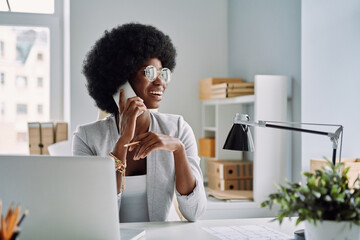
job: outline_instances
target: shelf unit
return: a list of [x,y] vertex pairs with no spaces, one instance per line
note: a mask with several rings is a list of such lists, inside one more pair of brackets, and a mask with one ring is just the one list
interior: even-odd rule
[[243,152],[224,150],[222,148],[228,133],[232,126],[235,113],[244,113],[249,114],[251,121],[267,120],[276,121],[286,121],[287,113],[287,107],[288,77],[275,75],[256,75],[254,80],[255,84],[255,94],[251,95],[222,99],[203,100],[201,105],[202,123],[202,137],[215,137],[215,158],[202,158],[201,165],[204,175],[204,182],[207,182],[206,169],[206,161],[210,159],[214,160],[245,159],[254,160],[253,177],[254,175],[253,184],[254,201],[236,201],[228,202],[212,199],[208,199],[208,209],[203,219],[224,218],[257,217],[271,216],[274,214],[266,209],[259,209],[260,203],[271,193],[276,191],[274,183],[284,183],[286,166],[285,132],[274,129],[260,128],[250,128],[253,135],[255,147],[255,152],[252,154],[247,154],[243,156]]

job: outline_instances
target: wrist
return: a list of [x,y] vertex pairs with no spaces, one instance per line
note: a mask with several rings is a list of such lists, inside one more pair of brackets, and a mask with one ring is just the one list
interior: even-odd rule
[[185,147],[184,145],[180,140],[179,143],[175,151],[173,151],[174,158],[177,158],[177,156],[184,155],[185,153]]

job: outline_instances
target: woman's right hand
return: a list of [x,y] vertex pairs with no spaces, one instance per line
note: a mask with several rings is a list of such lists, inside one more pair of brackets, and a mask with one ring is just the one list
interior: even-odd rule
[[[114,145],[113,153],[117,158],[126,163],[127,149],[124,145],[130,142],[134,138],[136,125],[136,121],[139,116],[141,112],[145,112],[147,110],[145,105],[140,97],[136,96],[125,100],[124,91],[123,89],[120,90],[119,105],[119,120],[120,124],[119,129],[119,134],[120,136],[115,146]],[[122,176],[120,172],[116,172],[117,184],[117,192],[120,193],[122,184]]]
[[125,98],[124,90],[122,89],[120,90],[119,105],[119,120],[121,124],[120,123],[119,130],[120,138],[122,138],[123,142],[129,143],[133,138],[135,133],[136,121],[136,120],[142,112],[148,111],[143,101],[140,97],[137,96],[126,99]]

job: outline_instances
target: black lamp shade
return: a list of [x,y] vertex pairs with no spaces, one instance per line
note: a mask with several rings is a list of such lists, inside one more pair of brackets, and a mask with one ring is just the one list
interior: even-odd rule
[[228,135],[224,145],[222,149],[232,150],[245,151],[249,151],[253,152],[254,150],[254,146],[251,135],[249,127],[245,125],[241,124],[233,124],[233,125]]

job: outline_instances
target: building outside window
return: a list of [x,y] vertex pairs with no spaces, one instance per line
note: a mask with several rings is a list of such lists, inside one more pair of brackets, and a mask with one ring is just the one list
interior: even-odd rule
[[2,71],[0,74],[0,86],[4,86],[5,84],[5,75]]
[[6,103],[2,102],[0,104],[0,117],[4,116],[5,114],[5,104]]
[[17,88],[26,88],[27,86],[27,77],[23,76],[17,76],[16,79],[15,83]]
[[38,61],[42,61],[43,59],[43,54],[42,53],[38,53],[37,55],[37,59]]
[[4,41],[0,41],[0,57],[4,57],[5,53],[4,55]]
[[38,104],[37,107],[37,112],[39,115],[43,114],[43,105],[42,104]]
[[16,113],[19,115],[26,115],[27,113],[27,104],[17,104],[16,107]]
[[61,52],[63,35],[61,28],[63,21],[63,0],[35,0],[31,1],[25,0],[9,1],[12,12],[8,12],[7,4],[0,4],[0,75],[0,89],[0,154],[28,154],[27,132],[28,130],[27,123],[36,121],[43,122],[54,120],[63,120],[63,111],[62,72],[63,53]]
[[37,80],[37,86],[39,87],[43,87],[43,78],[42,77],[38,77]]

